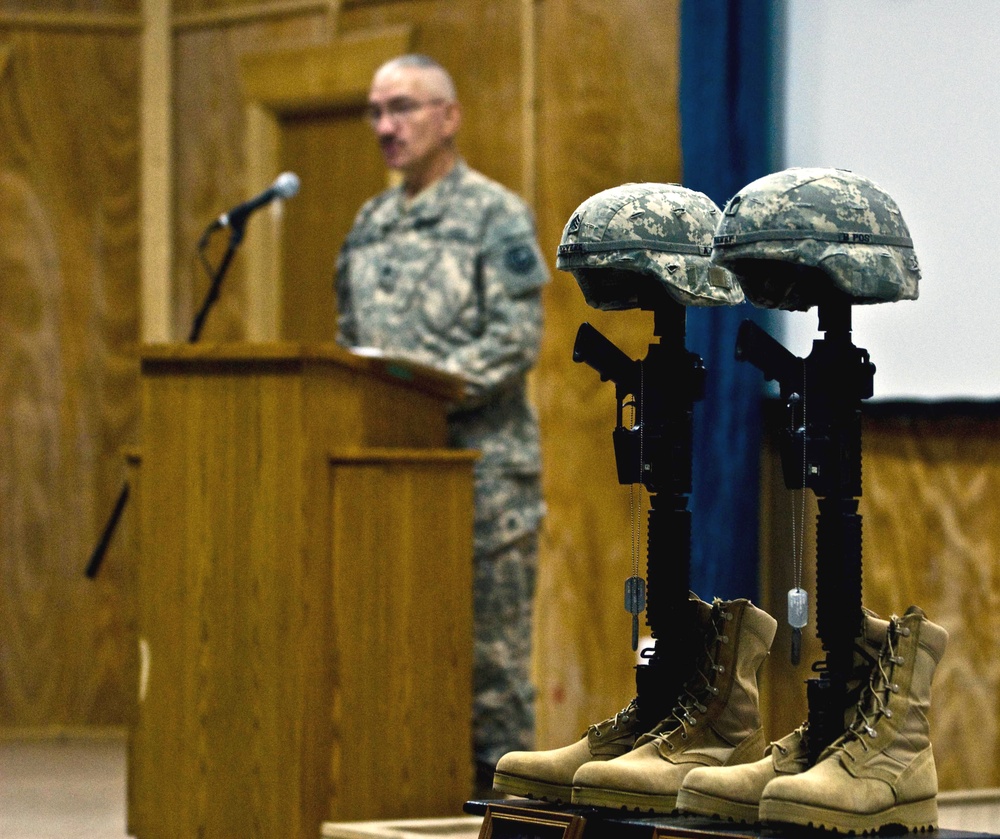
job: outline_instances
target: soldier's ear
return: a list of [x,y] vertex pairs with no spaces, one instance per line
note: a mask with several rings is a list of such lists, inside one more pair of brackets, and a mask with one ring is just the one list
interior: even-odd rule
[[461,106],[457,100],[444,104],[444,133],[449,138],[453,138],[457,133],[460,127],[462,118]]

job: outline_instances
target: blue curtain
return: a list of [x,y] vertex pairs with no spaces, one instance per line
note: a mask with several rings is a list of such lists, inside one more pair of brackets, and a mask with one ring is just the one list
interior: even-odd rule
[[[702,599],[748,597],[758,600],[759,459],[761,444],[761,402],[765,387],[759,370],[734,358],[737,326],[748,317],[765,326],[769,313],[746,304],[738,307],[688,308],[686,344],[703,358],[707,372],[705,399],[696,404],[693,461],[691,586]],[[771,0],[681,0],[680,101],[683,185],[709,195],[720,207],[746,184],[772,171],[775,157],[773,86],[777,16]]]

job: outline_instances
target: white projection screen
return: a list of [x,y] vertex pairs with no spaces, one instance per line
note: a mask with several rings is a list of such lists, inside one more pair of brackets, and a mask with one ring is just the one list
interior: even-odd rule
[[[1000,232],[994,227],[1000,183],[1000,5],[996,0],[835,0],[785,0],[779,89],[781,166],[831,166],[849,169],[872,179],[896,200],[910,229],[922,271],[919,300],[853,307],[854,344],[867,349],[876,367],[875,400],[991,400],[1000,398],[1000,344],[997,321],[1000,310]],[[795,355],[808,356],[812,340],[820,336],[815,309],[805,313],[782,313],[777,336]]]

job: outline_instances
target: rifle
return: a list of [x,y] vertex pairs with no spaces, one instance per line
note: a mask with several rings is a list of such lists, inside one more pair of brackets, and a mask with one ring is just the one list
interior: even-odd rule
[[[650,505],[647,530],[646,623],[655,642],[652,654],[643,653],[647,663],[636,666],[637,706],[641,730],[649,730],[668,715],[693,665],[691,636],[695,628],[689,605],[691,536],[690,512],[687,508],[691,485],[693,406],[704,394],[705,371],[701,358],[684,347],[686,309],[665,293],[645,298],[643,307],[654,311],[654,335],[663,340],[650,344],[645,359],[633,360],[589,323],[580,325],[574,347],[572,360],[590,365],[604,381],[614,382],[616,398],[616,426],[612,432],[618,479],[621,484],[641,483],[649,492]],[[639,604],[633,600],[633,641],[636,641]],[[632,424],[624,424],[624,408],[633,408]],[[631,592],[626,584],[626,606]]]
[[812,668],[820,677],[808,680],[809,722],[808,747],[811,761],[842,732],[847,701],[847,685],[853,666],[853,647],[862,625],[862,520],[858,510],[861,491],[861,401],[872,396],[874,369],[866,350],[855,347],[851,341],[851,309],[848,300],[819,303],[819,327],[826,336],[814,342],[810,355],[805,360],[795,356],[754,323],[747,321],[739,327],[735,358],[754,364],[768,380],[777,380],[791,420],[779,439],[784,481],[788,489],[812,489],[818,500],[816,548],[817,633],[827,657]]

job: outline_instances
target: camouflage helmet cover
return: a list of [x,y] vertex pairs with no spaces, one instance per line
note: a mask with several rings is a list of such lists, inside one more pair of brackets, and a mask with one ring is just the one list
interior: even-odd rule
[[917,298],[920,270],[907,227],[894,200],[872,181],[848,170],[825,168],[791,168],[761,178],[744,187],[726,205],[714,239],[713,261],[736,274],[748,299],[761,307],[805,310],[829,296],[831,286],[846,295],[852,303],[875,303]]
[[557,268],[573,273],[589,305],[604,310],[639,308],[644,290],[661,286],[680,304],[700,306],[729,305],[743,302],[743,292],[730,273],[710,263],[712,237],[719,218],[719,209],[706,195],[675,184],[630,183],[603,191],[583,201],[565,225],[556,260]]

